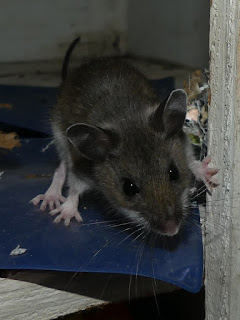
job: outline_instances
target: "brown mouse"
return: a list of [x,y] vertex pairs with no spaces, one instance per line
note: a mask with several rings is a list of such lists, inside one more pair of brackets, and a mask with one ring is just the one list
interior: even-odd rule
[[[79,199],[87,190],[96,189],[104,196],[114,210],[122,214],[135,224],[144,230],[163,235],[171,236],[176,235],[189,212],[189,198],[191,177],[192,173],[198,178],[213,185],[212,176],[216,174],[216,170],[208,168],[209,158],[202,163],[195,160],[190,142],[183,131],[183,126],[186,114],[187,96],[183,90],[174,90],[167,99],[161,101],[152,86],[143,74],[119,58],[99,58],[86,63],[67,76],[61,88],[57,103],[52,110],[51,121],[55,144],[57,148],[61,162],[54,174],[52,184],[45,194],[38,195],[32,201],[35,206],[42,200],[41,209],[45,211],[48,206],[52,215],[57,215],[54,222],[64,221],[65,225],[69,225],[70,221],[74,216],[79,222],[83,220],[78,210]],[[62,196],[62,188],[67,176],[69,193],[66,199]]]

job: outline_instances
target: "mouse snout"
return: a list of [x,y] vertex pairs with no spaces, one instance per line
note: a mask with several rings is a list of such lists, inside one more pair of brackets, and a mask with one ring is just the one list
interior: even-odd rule
[[169,218],[171,219],[163,219],[165,220],[159,219],[152,219],[152,225],[154,229],[154,230],[163,235],[172,236],[176,235],[179,231],[180,227],[181,224],[179,219],[173,218]]
[[163,234],[164,234],[168,236],[173,236],[177,234],[180,228],[180,223],[174,220],[168,220],[162,223],[162,228]]
[[169,205],[167,207],[166,205],[164,212],[158,212],[157,214],[153,214],[151,218],[151,224],[154,230],[163,235],[172,236],[176,235],[179,231],[181,225],[181,221],[182,221],[181,215],[177,214],[175,209],[173,206]]

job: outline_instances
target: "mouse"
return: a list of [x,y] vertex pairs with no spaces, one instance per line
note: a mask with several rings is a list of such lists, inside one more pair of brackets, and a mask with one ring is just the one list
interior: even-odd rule
[[[191,144],[183,129],[187,108],[187,95],[184,90],[180,89],[173,90],[168,97],[161,101],[148,79],[137,69],[120,58],[103,57],[92,59],[74,70],[66,74],[66,62],[63,73],[65,78],[61,85],[57,101],[52,109],[50,118],[54,141],[60,160],[60,164],[53,176],[52,182],[49,188],[44,194],[40,194],[32,199],[32,204],[37,205],[42,201],[40,209],[44,211],[49,210],[50,214],[55,217],[54,222],[59,223],[62,219],[67,227],[70,223],[71,219],[75,218],[78,222],[82,222],[82,216],[78,209],[80,200],[85,193],[92,190],[99,192],[114,210],[144,231],[171,237],[177,234],[189,214],[190,202],[190,187],[193,175],[211,188],[216,186],[217,182],[213,177],[218,170],[209,168],[210,157],[205,158],[202,162],[195,160]],[[68,186],[68,194],[65,198],[61,192],[66,181]],[[68,50],[68,60],[70,54]]]

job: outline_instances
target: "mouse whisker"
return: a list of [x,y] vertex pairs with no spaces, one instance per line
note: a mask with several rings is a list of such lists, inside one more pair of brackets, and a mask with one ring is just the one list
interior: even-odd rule
[[105,291],[107,287],[109,282],[111,279],[113,275],[114,274],[109,274],[105,284],[101,293],[100,298],[102,300],[103,300]]
[[[233,217],[230,215],[228,215],[224,214],[224,217],[233,219],[239,221],[240,221],[240,217]],[[201,218],[205,218],[209,219],[209,216],[208,215],[212,212],[210,211],[204,210],[204,213],[207,213]],[[222,214],[220,213],[216,213],[218,212],[214,213],[214,216],[219,216]],[[197,213],[191,213],[191,215],[198,216],[200,215]]]
[[81,225],[87,226],[90,225],[97,225],[111,223],[117,222],[122,220],[121,219],[117,219],[117,220],[100,221],[91,222],[87,223],[82,223]]
[[201,188],[200,189],[195,192],[197,192],[194,196],[190,198],[190,201],[192,201],[208,190],[206,187],[202,190],[201,190],[200,194],[199,191]]
[[198,188],[194,193],[194,194],[202,191],[202,190],[206,191],[207,189],[206,185],[204,184]]
[[[152,281],[152,285],[154,297],[158,313],[158,314],[160,318],[160,311],[157,298],[156,291],[157,286],[156,282],[155,271],[153,263],[154,259],[151,260],[152,270],[152,275],[153,273]],[[152,254],[154,251],[153,252],[154,248],[152,248],[152,249]],[[156,241],[156,238],[155,239]]]
[[[136,300],[138,298],[137,291],[137,278],[138,274],[139,266],[141,262],[144,250],[146,243],[144,240],[145,240],[146,235],[145,235],[142,240],[141,244],[140,244],[136,254],[136,258],[138,258],[136,266],[135,281],[135,296]],[[144,231],[140,234],[142,235],[144,232]]]
[[206,183],[209,183],[207,182],[211,183],[211,177],[208,179],[206,179],[205,183],[197,190],[196,191],[194,194],[195,194],[194,197],[191,198],[191,200],[193,200],[199,196],[203,193],[207,191],[207,192],[211,194],[211,192],[207,186]]
[[[194,225],[200,227],[198,228],[204,227],[205,229],[206,227],[205,232],[209,233],[207,232],[212,229],[212,228],[216,230],[221,232],[225,232],[226,234],[230,234],[230,230],[227,230],[231,227],[226,228],[223,224],[217,223],[217,222],[212,220],[209,218],[206,220],[201,222],[197,222],[194,218],[194,220],[189,220],[189,223],[194,224]],[[238,228],[234,225],[232,225],[232,228],[238,231],[240,231],[240,228]]]
[[79,272],[79,270],[83,267],[85,267],[86,268],[98,254],[112,242],[113,238],[114,238],[120,234],[125,232],[131,229],[132,228],[127,228],[123,230],[121,230],[117,232],[112,236],[110,240],[108,239],[104,245],[98,250],[95,253],[89,261],[85,264],[81,265],[78,269],[70,279],[66,285],[64,289],[65,290],[66,290],[72,281]]
[[130,305],[131,297],[131,291],[132,279],[133,275],[131,273],[130,275],[128,289],[128,295],[129,303]]
[[[143,237],[141,236],[145,234],[145,230],[147,225],[147,221],[143,224],[145,225],[143,225],[139,223],[136,225],[140,228],[137,230],[141,231],[142,229],[142,232],[134,238],[131,242],[132,243],[138,239],[138,238]],[[145,235],[143,239],[145,239],[147,235]],[[147,234],[149,234],[150,231],[149,230]]]
[[[170,268],[172,271],[174,269],[172,263],[170,254],[168,245],[166,239],[164,239],[164,243],[163,241],[164,245],[166,245],[166,250],[167,248],[166,252],[167,250],[169,260]],[[155,253],[154,254],[155,256]]]
[[134,225],[133,222],[125,222],[123,223],[117,224],[113,224],[109,227],[115,228],[113,227],[118,227],[126,225]]
[[208,203],[221,201],[232,200],[239,199],[239,195],[235,197],[231,197],[220,199],[210,199],[209,198]]
[[64,290],[65,292],[73,280],[79,272],[80,271],[76,271],[70,278],[64,288]]
[[[233,205],[229,205],[225,204],[226,207],[228,208],[239,209],[238,205],[237,207]],[[214,208],[215,207],[223,208],[223,204],[219,204],[217,203],[218,204],[213,204]],[[206,208],[207,210],[207,207]]]
[[[225,225],[224,224],[216,223],[215,221],[208,219],[207,220],[207,221],[202,223],[203,226],[212,226],[216,229],[218,228],[225,231],[227,230]],[[240,231],[240,228],[234,225],[232,225],[231,228],[234,228],[232,229]],[[230,227],[231,226],[227,227],[230,228]]]
[[[121,241],[119,242],[117,246],[121,244],[134,234],[140,231],[142,229],[138,229],[134,231],[128,235]],[[130,227],[129,229],[131,229]],[[143,230],[143,227],[142,228]]]
[[197,227],[201,230],[201,224],[199,224],[195,221],[193,220],[189,220],[189,223]]
[[137,231],[143,230],[140,234],[135,237],[131,242],[132,243],[138,239],[139,238],[141,238],[144,233],[144,228],[141,229]]

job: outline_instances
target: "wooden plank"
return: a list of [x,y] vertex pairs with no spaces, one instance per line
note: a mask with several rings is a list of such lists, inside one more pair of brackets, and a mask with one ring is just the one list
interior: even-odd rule
[[129,275],[107,274],[101,274],[79,273],[75,275],[65,272],[24,271],[13,274],[9,274],[7,278],[0,278],[0,319],[3,320],[51,320],[58,317],[113,302],[129,301],[131,299],[157,294],[165,292],[170,292],[178,288],[160,281],[154,281],[153,279],[141,277],[130,277]]
[[82,310],[93,305],[96,306],[104,303],[103,301],[88,297],[76,294],[53,289],[30,283],[14,280],[0,278],[0,316],[2,320],[22,320],[20,319],[29,320],[33,319],[36,320],[40,320],[55,319],[55,318]]
[[239,213],[240,203],[240,163],[239,159],[240,151],[240,82],[240,62],[239,58],[240,52],[239,21],[240,4],[238,0],[213,0],[210,12],[210,55],[211,63],[210,72],[211,98],[209,120],[209,128],[210,132],[209,141],[210,152],[215,166],[220,168],[219,178],[221,185],[213,194],[213,198],[209,198],[207,211],[205,247],[206,275],[205,283],[206,287],[206,319],[228,319],[237,320],[240,316],[240,261],[240,217]]

